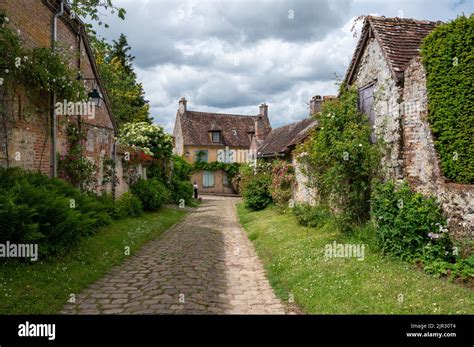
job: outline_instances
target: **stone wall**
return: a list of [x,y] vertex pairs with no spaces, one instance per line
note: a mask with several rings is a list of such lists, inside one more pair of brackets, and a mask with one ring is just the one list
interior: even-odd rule
[[295,204],[302,203],[309,204],[314,206],[317,201],[317,193],[315,188],[310,187],[311,185],[307,176],[302,172],[301,167],[302,164],[299,163],[295,157],[292,157],[291,162],[293,166],[295,173],[295,181],[292,188],[292,199]]
[[383,137],[386,144],[386,152],[382,162],[382,166],[385,171],[385,176],[397,179],[403,177],[403,161],[401,155],[401,143],[400,124],[401,118],[400,101],[402,90],[396,83],[393,77],[380,46],[375,38],[370,38],[362,56],[356,72],[353,84],[360,88],[373,83],[374,97],[373,110],[375,114],[375,133],[378,138]]
[[116,157],[116,168],[118,183],[115,188],[115,196],[119,197],[126,192],[130,191],[130,185],[134,183],[139,178],[143,179],[147,179],[147,168],[144,164],[140,163],[134,164],[129,163],[131,153],[129,151],[128,153],[119,146]]
[[474,185],[459,184],[451,183],[444,178],[441,170],[440,161],[435,148],[433,138],[427,118],[428,108],[425,70],[419,58],[414,58],[405,72],[403,100],[404,104],[403,126],[404,150],[404,166],[405,178],[413,189],[425,195],[437,197],[449,218],[449,228],[454,235],[460,237],[474,237]]

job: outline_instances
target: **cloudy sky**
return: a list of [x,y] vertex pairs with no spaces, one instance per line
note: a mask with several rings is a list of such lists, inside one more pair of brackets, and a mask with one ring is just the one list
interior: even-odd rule
[[185,96],[188,100],[188,109],[254,115],[258,113],[258,105],[265,102],[269,105],[269,115],[273,128],[304,118],[308,115],[308,101],[314,95],[336,94],[336,80],[344,75],[357,41],[351,30],[356,17],[366,14],[433,20],[449,20],[464,12],[467,16],[474,11],[474,0],[236,0],[114,0],[114,4],[127,10],[126,21],[110,17],[106,19],[111,28],[98,30],[101,35],[111,40],[123,33],[127,36],[133,53],[136,57],[135,66],[139,79],[143,83],[155,122],[164,126],[167,131],[172,132],[179,98]]

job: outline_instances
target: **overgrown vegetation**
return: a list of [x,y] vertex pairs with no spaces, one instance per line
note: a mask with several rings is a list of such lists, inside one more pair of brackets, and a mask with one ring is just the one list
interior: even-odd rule
[[349,230],[351,225],[363,223],[369,219],[370,209],[370,182],[377,174],[381,156],[380,144],[371,144],[371,126],[367,116],[359,112],[357,106],[358,95],[356,89],[352,88],[347,90],[341,85],[340,95],[337,100],[324,103],[321,113],[314,115],[320,124],[306,142],[299,146],[297,150],[298,159],[301,164],[302,172],[313,179],[310,180],[314,185],[321,201],[325,201],[344,226]]
[[193,166],[184,159],[178,156],[173,156],[172,160],[173,164],[173,171],[171,179],[172,191],[172,198],[175,203],[180,204],[183,200],[187,205],[192,201],[193,195],[193,187],[191,181],[191,175],[193,170]]
[[66,125],[66,133],[69,149],[67,153],[63,155],[58,155],[58,173],[59,177],[67,181],[76,187],[84,191],[94,191],[98,188],[98,183],[95,176],[95,172],[97,171],[97,165],[86,158],[84,151],[83,145],[86,135],[82,127],[79,118],[77,124],[70,122]]
[[278,208],[283,209],[287,207],[290,200],[292,196],[292,187],[295,179],[293,166],[289,163],[285,161],[281,160],[275,160],[272,164],[272,182],[270,188],[271,195],[274,202]]
[[455,248],[448,231],[447,222],[438,203],[432,198],[426,198],[422,194],[413,192],[406,183],[397,186],[393,181],[382,183],[375,185],[372,197],[372,208],[373,220],[376,226],[378,245],[383,253],[410,262],[420,264],[426,272],[437,275],[444,275],[453,278],[459,277],[463,280],[474,280],[473,256],[465,259],[461,258],[461,249]]
[[[296,204],[293,209],[293,213],[298,223],[304,226],[325,230],[327,225],[353,235],[354,230],[374,230],[373,234],[365,236],[373,248],[388,256],[421,266],[426,272],[469,282],[474,278],[473,257],[469,255],[469,246],[462,250],[461,246],[455,247],[448,232],[446,219],[439,204],[432,198],[426,198],[421,194],[413,192],[406,183],[397,187],[392,181],[381,183],[378,174],[383,144],[371,142],[371,127],[367,117],[357,110],[357,94],[355,89],[341,89],[340,99],[324,103],[322,112],[316,115],[319,125],[310,136],[307,141],[298,147],[295,154],[301,166],[301,170],[308,178],[308,184],[317,195],[315,205]],[[260,210],[266,208],[273,200],[280,209],[286,205],[290,199],[293,170],[288,163],[276,161],[272,164],[260,162],[256,168],[245,166],[240,169],[241,192],[244,198],[245,207],[251,210]]]
[[165,203],[170,201],[171,197],[171,193],[168,189],[163,182],[156,178],[152,178],[147,180],[141,179],[134,185],[131,188],[132,193],[140,200],[142,204],[145,211],[153,211],[161,207]]
[[272,198],[270,190],[270,186],[272,182],[271,169],[271,164],[262,161],[258,161],[253,165],[242,165],[239,171],[239,180],[240,192],[243,196],[246,208],[253,210],[260,210],[265,208],[272,202]]
[[[54,92],[60,100],[66,99],[73,102],[77,101],[81,101],[85,99],[85,88],[80,82],[76,80],[77,70],[69,67],[68,62],[70,57],[66,54],[67,50],[58,47],[54,50],[46,48],[26,48],[16,32],[8,26],[10,21],[8,17],[4,12],[0,12],[0,85],[4,90],[17,91],[22,87],[27,86],[27,88],[21,89],[26,92],[30,100],[38,107],[43,106],[45,93]],[[7,95],[8,94],[4,94],[4,99]]]
[[94,233],[101,227],[110,223],[112,219],[109,207],[104,201],[91,194],[84,193],[59,179],[51,179],[38,173],[29,173],[19,169],[6,169],[0,168],[0,223],[1,229],[0,242],[29,243],[38,243],[41,257],[57,254],[61,254],[75,246],[80,238]]
[[474,57],[472,48],[474,44],[474,15],[467,17],[463,15],[452,21],[439,26],[426,37],[421,49],[422,60],[426,70],[429,112],[428,117],[435,139],[435,145],[440,157],[444,176],[458,183],[474,184],[474,95],[473,91],[474,79]]

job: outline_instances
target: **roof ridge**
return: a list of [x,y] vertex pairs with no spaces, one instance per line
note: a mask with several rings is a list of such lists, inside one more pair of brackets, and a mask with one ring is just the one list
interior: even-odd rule
[[272,129],[272,132],[278,130],[288,128],[292,126],[294,126],[301,123],[305,121],[311,120],[312,121],[317,121],[310,116],[297,121],[295,121],[291,123],[283,125],[277,128]]
[[249,115],[237,114],[219,113],[215,112],[199,111],[187,110],[186,113],[202,114],[207,115],[225,116],[242,117],[258,117],[258,115]]
[[393,21],[397,21],[404,22],[402,21],[409,22],[414,22],[423,24],[438,23],[443,23],[442,21],[438,21],[424,20],[412,18],[394,17],[377,16],[371,15],[366,16],[367,20],[373,19],[382,20]]

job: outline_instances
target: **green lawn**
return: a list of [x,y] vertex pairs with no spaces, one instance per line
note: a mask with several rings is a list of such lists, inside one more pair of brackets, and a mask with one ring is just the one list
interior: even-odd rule
[[147,213],[140,217],[116,221],[92,237],[82,240],[78,247],[62,258],[52,258],[44,262],[28,263],[0,263],[0,314],[54,314],[59,312],[67,301],[71,293],[78,294],[89,285],[105,275],[112,267],[125,261],[129,256],[125,255],[125,247],[130,247],[131,256],[145,243],[156,238],[166,230],[181,219],[186,213],[177,209],[163,208],[159,211],[154,213]]
[[[426,274],[409,264],[387,258],[378,253],[370,241],[371,237],[365,239],[343,236],[330,222],[318,230],[298,225],[291,213],[281,214],[272,207],[256,212],[247,212],[242,203],[237,206],[240,220],[254,244],[258,254],[264,264],[270,281],[278,296],[285,301],[292,297],[303,312],[315,314],[451,314],[474,313],[474,291],[456,284]],[[359,262],[356,258],[325,258],[325,245],[333,243],[367,243],[364,260]]]

